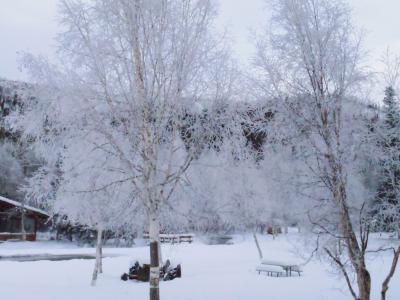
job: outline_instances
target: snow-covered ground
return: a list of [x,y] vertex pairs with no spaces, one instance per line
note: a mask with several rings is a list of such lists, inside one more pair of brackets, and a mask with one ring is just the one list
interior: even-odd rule
[[[183,278],[161,284],[161,295],[163,300],[248,300],[266,299],[281,300],[332,300],[351,299],[344,282],[328,271],[329,267],[314,260],[304,267],[303,277],[281,278],[273,278],[256,274],[255,268],[259,260],[253,240],[247,236],[236,236],[234,245],[206,245],[197,240],[194,244],[163,245],[163,256],[182,263]],[[132,260],[148,260],[148,247],[129,248],[106,248],[103,253],[112,257],[104,258],[104,272],[100,276],[96,287],[90,287],[90,281],[94,260],[45,261],[27,262],[0,261],[0,277],[1,299],[20,300],[114,300],[137,299],[144,300],[148,298],[148,283],[124,282],[120,280],[121,273],[127,272]],[[0,244],[0,256],[36,254],[94,254],[94,248],[79,248],[70,244],[51,242],[8,242]],[[267,236],[259,238],[266,259],[284,261],[302,261],[293,250],[293,241],[297,239],[297,234],[281,235],[275,240]],[[379,287],[383,277],[389,266],[388,256],[375,256],[371,262],[373,282],[373,294],[371,299],[379,299]],[[389,292],[388,299],[400,299],[400,277],[398,273],[393,279]]]

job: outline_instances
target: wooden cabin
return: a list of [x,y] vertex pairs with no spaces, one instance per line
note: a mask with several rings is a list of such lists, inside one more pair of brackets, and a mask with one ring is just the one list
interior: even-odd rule
[[42,229],[49,218],[49,215],[44,211],[30,206],[24,205],[24,206],[19,202],[0,196],[0,241],[11,240],[21,240],[23,236],[22,229],[22,221],[23,211],[25,216],[24,220],[24,224],[26,236],[26,240],[31,241],[35,241],[37,232],[41,227]]

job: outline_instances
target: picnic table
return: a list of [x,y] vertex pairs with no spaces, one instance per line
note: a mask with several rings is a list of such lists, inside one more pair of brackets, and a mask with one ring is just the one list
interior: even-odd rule
[[302,270],[299,264],[295,262],[286,262],[278,261],[266,260],[262,260],[260,265],[256,268],[256,270],[259,274],[261,273],[265,273],[268,275],[272,276],[276,275],[278,277],[283,276],[285,273],[286,277],[291,277],[293,273],[297,273],[299,277],[300,275],[301,277]]
[[268,276],[271,276],[282,277],[285,275],[284,270],[280,267],[272,265],[262,265],[262,264],[256,267],[256,272],[257,270],[258,274],[264,273]]

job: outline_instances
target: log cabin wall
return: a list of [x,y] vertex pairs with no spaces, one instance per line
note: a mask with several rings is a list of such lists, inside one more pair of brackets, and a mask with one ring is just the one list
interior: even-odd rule
[[[21,215],[21,208],[10,203],[2,201],[0,201],[0,241],[13,240],[22,240]],[[49,216],[25,208],[25,223],[26,241],[35,241],[36,237],[37,229],[45,223]]]

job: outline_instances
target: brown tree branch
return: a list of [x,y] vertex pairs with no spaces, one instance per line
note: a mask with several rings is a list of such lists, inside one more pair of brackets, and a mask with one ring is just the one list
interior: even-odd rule
[[346,282],[349,288],[350,292],[355,300],[359,299],[358,298],[352,286],[351,281],[347,272],[344,265],[338,257],[334,256],[330,250],[326,248],[324,248],[325,251],[332,260],[338,265],[344,276],[346,280]]
[[394,254],[391,266],[389,273],[382,284],[381,296],[381,300],[385,300],[386,298],[386,294],[389,288],[389,285],[390,281],[394,275],[396,269],[400,254],[400,245],[395,252],[394,250]]

